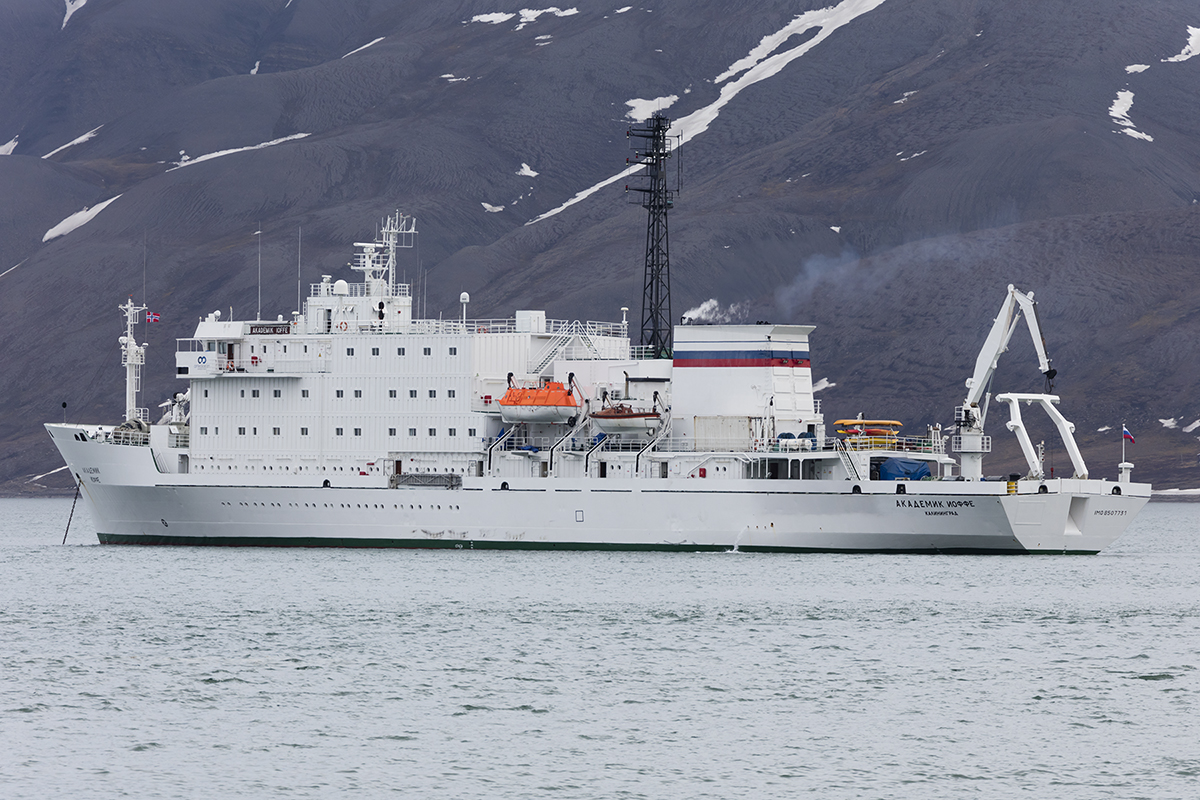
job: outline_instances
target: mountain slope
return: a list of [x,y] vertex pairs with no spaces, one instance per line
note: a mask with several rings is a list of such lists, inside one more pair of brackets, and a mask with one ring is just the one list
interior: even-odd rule
[[[1120,446],[1111,427],[1124,419],[1139,432],[1139,478],[1194,485],[1197,441],[1181,429],[1200,415],[1195,399],[1197,320],[1193,286],[1200,177],[1200,110],[1191,99],[1200,74],[1195,4],[1169,1],[1134,10],[1115,0],[1087,4],[940,0],[844,0],[822,10],[819,3],[670,3],[621,8],[595,4],[531,12],[495,3],[322,3],[305,0],[164,5],[150,0],[89,0],[63,24],[64,4],[48,2],[0,10],[0,109],[0,221],[0,368],[11,377],[0,388],[0,484],[13,491],[59,464],[39,423],[59,416],[64,399],[72,418],[112,421],[122,400],[114,305],[143,291],[167,324],[148,330],[147,405],[173,390],[172,338],[190,334],[189,318],[221,306],[244,315],[256,306],[257,230],[263,230],[263,316],[289,313],[295,306],[298,227],[303,229],[302,282],[336,271],[379,217],[397,207],[419,217],[420,246],[406,265],[410,279],[425,273],[429,314],[454,313],[459,291],[470,291],[479,316],[543,306],[555,317],[613,318],[640,298],[644,214],[622,191],[630,109],[662,106],[682,131],[683,190],[671,218],[674,314],[713,298],[750,320],[815,322],[814,363],[836,386],[823,396],[827,413],[901,415],[913,424],[947,420],[1007,282],[1037,292],[1067,414],[1094,448]],[[1014,345],[996,386],[1027,390],[1031,355]],[[112,204],[67,234],[42,241],[67,216],[110,199]],[[997,429],[996,473],[1016,466]]]

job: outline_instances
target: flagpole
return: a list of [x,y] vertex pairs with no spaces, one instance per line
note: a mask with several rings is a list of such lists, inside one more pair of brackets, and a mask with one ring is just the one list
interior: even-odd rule
[[1122,462],[1123,464],[1126,460],[1125,441],[1126,443],[1125,431],[1127,430],[1125,422],[1123,420],[1122,427],[1122,433],[1121,437],[1122,445]]

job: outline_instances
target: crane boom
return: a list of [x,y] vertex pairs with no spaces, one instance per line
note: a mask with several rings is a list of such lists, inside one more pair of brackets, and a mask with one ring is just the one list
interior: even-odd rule
[[966,381],[968,391],[963,407],[977,407],[984,395],[1001,355],[1005,352],[1023,313],[1027,323],[1039,362],[1039,369],[1051,381],[1057,373],[1052,369],[1038,319],[1032,293],[1025,294],[1009,283],[1008,293],[978,356],[973,376]]
[[961,454],[961,476],[968,480],[982,480],[982,459],[984,454],[991,451],[991,438],[984,435],[989,387],[1000,357],[1005,351],[1023,315],[1029,329],[1042,373],[1051,381],[1057,374],[1051,366],[1037,316],[1033,294],[1022,292],[1009,283],[1007,295],[977,358],[974,373],[966,382],[967,394],[963,405],[957,409],[955,420],[959,430],[953,445]]

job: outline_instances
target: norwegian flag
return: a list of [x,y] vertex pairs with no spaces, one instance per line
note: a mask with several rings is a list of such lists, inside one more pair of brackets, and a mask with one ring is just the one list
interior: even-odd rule
[[160,314],[156,312],[147,312],[147,322],[156,322],[160,321]]

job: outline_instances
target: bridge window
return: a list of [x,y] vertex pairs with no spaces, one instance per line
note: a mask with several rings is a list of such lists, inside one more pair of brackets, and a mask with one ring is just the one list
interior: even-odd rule
[[349,356],[354,356],[354,348],[351,347],[346,349],[346,355]]
[[342,436],[344,432],[342,427],[337,427],[335,430],[335,435],[338,436]]

